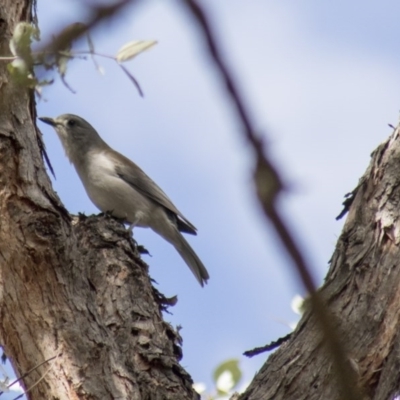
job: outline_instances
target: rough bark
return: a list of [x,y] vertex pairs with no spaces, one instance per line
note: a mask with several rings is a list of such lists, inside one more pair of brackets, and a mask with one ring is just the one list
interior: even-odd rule
[[[4,61],[0,65],[0,331],[0,340],[17,373],[21,375],[48,359],[55,358],[23,378],[23,386],[27,389],[38,383],[28,394],[29,399],[102,399],[194,399],[198,397],[191,387],[191,378],[178,364],[181,355],[179,335],[161,319],[162,297],[152,288],[145,264],[141,262],[133,242],[120,223],[104,217],[78,218],[71,219],[54,193],[44,167],[40,147],[40,135],[35,126],[36,115],[33,94],[28,89],[16,86],[8,77]],[[29,0],[3,0],[0,9],[0,55],[9,55],[8,44],[16,23],[32,19]]]
[[[372,155],[371,163],[353,194],[354,195],[347,219],[331,260],[330,269],[320,292],[338,321],[338,331],[347,351],[348,359],[358,378],[358,384],[364,393],[363,399],[390,400],[400,393],[400,246],[400,130],[398,126],[393,133]],[[319,327],[312,312],[307,311],[289,341],[271,355],[240,400],[281,399],[289,400],[316,399],[332,400],[340,398],[339,387],[332,366],[331,358],[324,348]]]

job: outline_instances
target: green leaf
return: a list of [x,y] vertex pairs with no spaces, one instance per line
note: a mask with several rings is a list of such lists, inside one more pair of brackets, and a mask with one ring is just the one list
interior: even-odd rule
[[125,45],[121,47],[116,56],[116,59],[119,63],[124,62],[133,58],[142,52],[154,46],[157,42],[155,41],[132,41],[125,44]]
[[304,313],[305,309],[305,303],[307,299],[299,295],[295,295],[292,299],[291,304],[292,311],[300,315],[301,315]]
[[18,58],[11,63],[7,64],[7,69],[12,78],[15,82],[24,86],[33,88],[37,85],[37,81],[32,75],[26,62],[22,58]]
[[36,38],[38,33],[36,28],[32,24],[24,22],[19,22],[16,26],[9,44],[11,52],[15,56],[17,56],[25,59],[28,54],[30,57],[31,51],[30,47],[33,38]]
[[94,43],[89,32],[89,30],[86,34],[86,36],[88,44],[90,50],[90,54],[91,53],[93,54],[95,51]]
[[102,75],[106,74],[105,73],[105,71],[103,67],[99,65],[95,58],[95,50],[94,43],[90,35],[89,30],[86,34],[86,36],[90,52],[90,55],[93,62],[97,71]]
[[[9,43],[9,47],[11,52],[14,56],[23,61],[25,67],[29,70],[31,70],[33,66],[33,60],[32,56],[31,47],[32,39],[36,39],[38,34],[38,30],[32,24],[24,22],[19,22],[16,26],[14,30],[13,35]],[[8,67],[10,72],[11,71],[18,74],[21,69],[21,65],[17,66],[13,65]]]
[[220,364],[215,370],[213,374],[213,379],[219,394],[225,394],[235,388],[239,382],[242,376],[242,373],[239,367],[239,359],[229,359]]
[[57,68],[59,72],[59,74],[63,77],[65,76],[67,69],[67,65],[70,58],[66,57],[59,57],[57,60]]

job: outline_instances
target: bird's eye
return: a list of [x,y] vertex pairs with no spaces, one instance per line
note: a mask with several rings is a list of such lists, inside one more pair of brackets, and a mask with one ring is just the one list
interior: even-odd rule
[[72,127],[76,125],[76,121],[74,119],[70,119],[67,121],[67,125],[70,127]]

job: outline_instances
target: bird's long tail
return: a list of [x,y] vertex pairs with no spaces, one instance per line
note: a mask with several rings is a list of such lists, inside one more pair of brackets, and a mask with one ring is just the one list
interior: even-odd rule
[[208,272],[204,265],[197,255],[183,236],[177,231],[176,239],[173,244],[176,249],[188,266],[202,287],[206,283],[209,278]]
[[190,269],[202,287],[206,283],[209,278],[208,272],[202,262],[194,251],[189,244],[178,230],[177,227],[168,221],[168,224],[160,224],[157,226],[153,226],[152,229],[160,235],[166,240],[173,245]]

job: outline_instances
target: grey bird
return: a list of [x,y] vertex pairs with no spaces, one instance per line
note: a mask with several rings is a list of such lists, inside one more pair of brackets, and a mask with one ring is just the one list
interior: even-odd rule
[[58,134],[67,156],[75,168],[91,201],[103,212],[109,212],[114,216],[130,224],[130,230],[135,226],[144,227],[149,227],[174,246],[202,286],[208,281],[209,275],[204,265],[180,232],[196,235],[196,228],[187,220],[155,182],[148,177],[136,164],[110,147],[87,121],[78,116],[70,114],[64,114],[54,119],[46,117],[38,118],[43,122],[52,126]]

